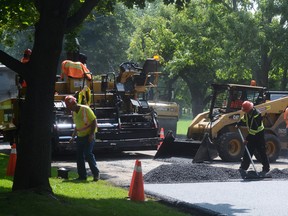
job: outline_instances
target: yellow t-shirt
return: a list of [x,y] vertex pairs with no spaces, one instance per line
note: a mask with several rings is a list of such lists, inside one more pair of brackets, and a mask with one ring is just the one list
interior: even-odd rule
[[[73,112],[73,120],[76,126],[77,132],[77,136],[82,137],[89,135],[91,130],[91,127],[90,127],[92,123],[96,118],[95,114],[94,113],[89,106],[83,105],[79,105],[80,107],[79,113]],[[97,131],[97,126],[95,129],[95,134]]]

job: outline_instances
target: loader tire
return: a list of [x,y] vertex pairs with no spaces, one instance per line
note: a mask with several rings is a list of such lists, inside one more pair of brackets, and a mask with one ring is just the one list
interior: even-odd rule
[[241,140],[241,138],[239,134],[235,132],[229,132],[222,134],[217,140],[217,147],[219,155],[219,156],[223,161],[228,162],[235,162],[240,161],[244,151],[244,146]]
[[[270,134],[265,134],[265,135],[266,153],[268,157],[270,163],[276,162],[280,154],[281,149],[281,145],[279,140],[276,135]],[[257,160],[260,162],[262,161],[260,156],[256,149],[254,154]]]

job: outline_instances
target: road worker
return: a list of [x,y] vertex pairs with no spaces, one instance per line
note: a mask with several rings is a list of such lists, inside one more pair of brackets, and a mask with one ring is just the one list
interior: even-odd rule
[[62,71],[61,74],[60,78],[63,80],[68,77],[72,78],[81,79],[85,77],[89,80],[91,80],[91,75],[89,70],[84,64],[80,62],[76,62],[69,60],[65,60],[62,62],[61,71]]
[[76,141],[77,149],[77,169],[79,177],[75,180],[87,180],[87,172],[85,166],[85,159],[88,163],[91,171],[93,175],[93,181],[98,181],[100,178],[100,173],[96,163],[95,157],[93,153],[93,148],[95,144],[95,134],[97,131],[97,122],[95,114],[89,106],[78,104],[75,97],[69,95],[65,97],[65,103],[68,110],[72,111],[73,121],[75,125],[75,129],[69,142],[72,143],[77,135]]
[[255,80],[251,80],[250,83],[251,86],[257,86],[257,84]]
[[230,108],[235,109],[240,109],[243,102],[243,100],[241,100],[238,94],[238,92],[234,92],[232,98]]
[[24,50],[24,51],[22,59],[21,57],[21,62],[24,63],[25,63],[29,62],[31,54],[32,54],[32,50],[31,49],[28,49]]
[[[268,172],[270,171],[270,166],[268,158],[266,154],[265,142],[264,133],[264,129],[263,120],[260,112],[256,109],[255,108],[252,102],[248,101],[244,101],[242,105],[242,110],[245,114],[237,124],[236,127],[241,126],[239,125],[244,125],[246,126],[248,130],[248,134],[246,138],[244,144],[248,146],[247,147],[250,153],[251,157],[254,155],[256,149],[259,154],[261,158],[261,162],[263,166],[261,174],[264,175]],[[247,151],[244,151],[243,159],[241,163],[240,168],[239,170],[241,174],[245,173],[249,167],[251,162],[248,154]]]
[[63,82],[64,80],[64,78],[67,77],[79,79],[85,78],[91,81],[92,77],[89,70],[86,65],[87,60],[87,56],[85,54],[81,53],[80,53],[78,54],[77,55],[77,60],[71,59],[71,54],[67,56],[68,58],[68,59],[63,61],[61,67],[61,73],[60,77]]
[[[21,57],[21,62],[24,63],[26,63],[30,61],[30,57],[32,53],[32,50],[31,49],[28,49],[24,50],[24,51],[22,59]],[[19,77],[19,82],[22,88],[25,87],[27,87],[26,81],[20,76]]]

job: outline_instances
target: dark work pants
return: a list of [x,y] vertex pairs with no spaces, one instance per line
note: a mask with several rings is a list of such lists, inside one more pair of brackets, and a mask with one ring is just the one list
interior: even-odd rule
[[95,157],[93,153],[93,149],[95,142],[96,141],[92,141],[90,144],[88,141],[89,136],[84,136],[86,137],[77,137],[76,143],[77,145],[77,168],[79,177],[85,179],[83,178],[87,178],[87,173],[85,165],[85,160],[87,161],[91,171],[94,176],[97,176],[99,172],[96,162]]
[[[246,139],[248,141],[247,146],[248,149],[252,158],[253,154],[254,156],[255,148],[259,154],[261,158],[261,162],[263,166],[262,169],[262,171],[266,171],[267,173],[270,169],[270,166],[268,158],[266,154],[265,142],[264,135],[264,130],[254,135],[249,134]],[[251,162],[247,152],[245,149],[242,162],[240,168],[247,170],[249,167]]]

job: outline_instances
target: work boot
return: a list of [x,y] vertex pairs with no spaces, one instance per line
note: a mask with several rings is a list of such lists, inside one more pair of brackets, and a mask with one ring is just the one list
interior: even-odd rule
[[262,170],[259,174],[260,177],[271,178],[272,178],[272,176],[269,172],[269,170]]
[[247,176],[247,171],[241,168],[238,169],[238,170],[240,174],[243,179]]
[[93,181],[98,182],[96,181],[100,180],[100,173],[99,173],[95,175],[94,174]]

